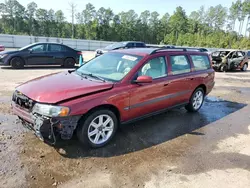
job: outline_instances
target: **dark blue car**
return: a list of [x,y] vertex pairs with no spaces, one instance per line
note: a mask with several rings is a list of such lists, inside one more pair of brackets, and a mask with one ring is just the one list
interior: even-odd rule
[[65,45],[57,43],[35,43],[30,45],[29,45],[15,51],[8,51],[0,52],[0,65],[11,66],[16,69],[18,69],[22,68],[26,65],[60,65],[64,67],[71,68],[73,68],[79,61],[80,55],[81,57],[82,52],[80,51],[75,50]]

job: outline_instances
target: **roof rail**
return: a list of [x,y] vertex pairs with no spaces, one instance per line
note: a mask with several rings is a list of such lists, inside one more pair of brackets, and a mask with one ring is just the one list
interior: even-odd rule
[[166,51],[199,51],[200,53],[201,49],[197,48],[187,48],[175,47],[171,46],[167,46],[165,47],[159,47],[158,49],[154,50],[150,53],[151,55],[157,53],[157,52]]

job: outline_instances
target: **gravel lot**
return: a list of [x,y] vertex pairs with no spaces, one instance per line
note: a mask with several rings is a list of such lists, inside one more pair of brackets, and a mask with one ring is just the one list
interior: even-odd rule
[[[160,187],[176,188],[174,187],[194,188],[249,187],[250,183],[250,104],[250,71],[244,72],[237,71],[229,73],[216,73],[216,85],[213,91],[207,98],[200,112],[196,114],[186,113],[185,109],[176,109],[160,115],[123,127],[119,132],[111,144],[104,148],[89,150],[82,149],[75,138],[69,142],[63,142],[56,148],[50,147],[39,140],[30,132],[24,129],[9,110],[10,98],[15,86],[30,79],[43,75],[64,70],[56,68],[45,68],[40,67],[21,70],[13,70],[9,68],[0,69],[1,80],[0,87],[0,187],[9,188],[29,187],[33,188],[46,187],[76,188],[85,187],[96,188],[117,187],[145,187],[149,188]],[[92,54],[87,53],[85,59],[90,58]]]

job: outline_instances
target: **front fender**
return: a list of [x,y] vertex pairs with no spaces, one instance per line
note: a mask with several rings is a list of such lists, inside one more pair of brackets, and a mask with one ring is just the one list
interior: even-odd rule
[[70,115],[73,116],[83,115],[87,113],[91,110],[97,107],[107,105],[111,105],[117,108],[120,114],[120,116],[121,120],[125,119],[129,116],[128,112],[124,110],[125,106],[129,106],[129,92],[124,89],[120,88],[122,89],[116,89],[92,95],[72,100],[68,101],[64,103],[60,103],[59,105],[66,106],[70,108]]

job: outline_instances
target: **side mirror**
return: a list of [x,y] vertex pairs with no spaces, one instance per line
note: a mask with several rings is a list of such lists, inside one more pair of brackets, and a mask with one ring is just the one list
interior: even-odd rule
[[33,49],[28,49],[30,54],[31,53],[33,52]]
[[151,83],[153,81],[152,77],[144,75],[142,76],[140,76],[137,78],[138,79],[133,82],[135,83],[139,83],[137,84],[144,83]]

